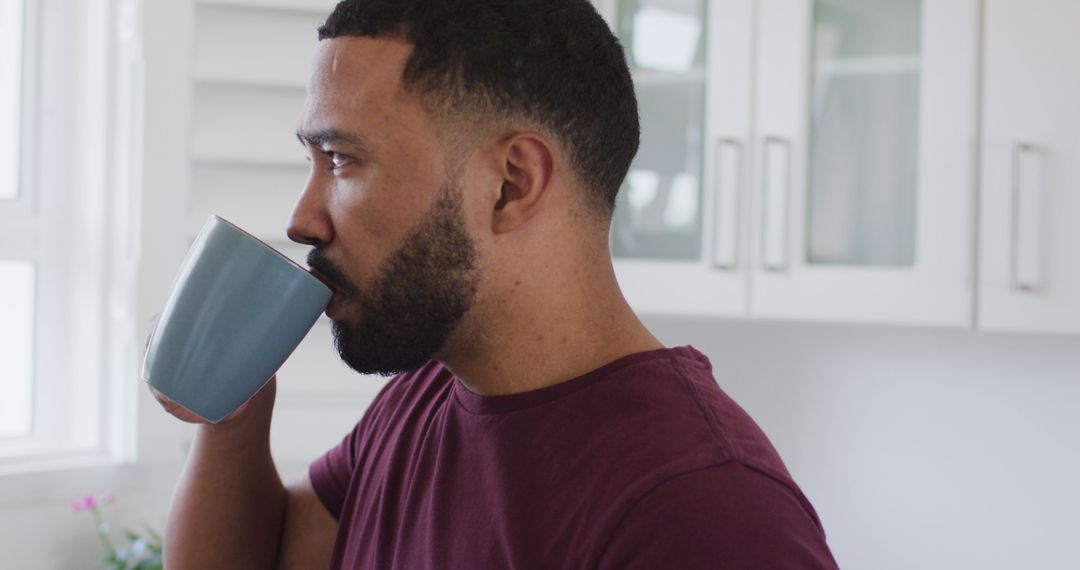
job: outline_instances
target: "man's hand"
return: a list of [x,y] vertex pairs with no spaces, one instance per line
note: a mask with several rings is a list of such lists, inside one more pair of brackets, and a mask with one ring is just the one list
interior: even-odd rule
[[[216,425],[255,415],[262,417],[264,413],[268,414],[273,407],[276,393],[276,376],[273,376],[256,394],[225,419]],[[151,386],[149,386],[152,393],[164,410],[178,419],[189,423],[214,425],[207,420],[172,400]]]
[[[225,419],[218,423],[218,425],[243,417],[254,416],[265,418],[271,414],[276,394],[276,374],[251,398]],[[212,423],[179,404],[148,384],[149,389],[166,412],[185,422],[199,424],[210,424]],[[152,317],[144,346],[144,360],[155,333],[160,316],[160,312]]]
[[[198,425],[169,513],[166,525],[164,557],[166,567],[178,570],[193,568],[208,570],[219,568],[268,568],[277,565],[279,551],[290,546],[282,540],[286,517],[286,504],[297,500],[283,487],[270,454],[269,431],[276,390],[276,379],[272,377],[264,387],[226,419],[215,424],[192,412],[150,386],[151,391],[166,412],[181,420]],[[144,359],[157,327],[158,315],[151,321],[144,349]],[[320,550],[328,561],[329,548],[319,542]],[[298,516],[294,516],[293,526],[306,522]],[[321,508],[316,497],[307,501]],[[332,534],[335,525],[321,535]],[[322,517],[332,519],[324,510]]]

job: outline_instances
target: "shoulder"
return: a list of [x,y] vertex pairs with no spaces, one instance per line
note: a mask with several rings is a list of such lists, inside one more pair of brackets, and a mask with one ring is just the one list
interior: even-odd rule
[[[604,398],[617,402],[628,402],[621,416],[640,426],[648,426],[642,436],[658,442],[658,458],[669,457],[677,460],[677,473],[733,460],[773,474],[780,479],[791,479],[788,471],[763,430],[743,408],[723,391],[719,382],[707,357],[690,346],[663,350],[660,354],[665,358],[655,358],[625,370],[623,381],[608,384]],[[680,459],[692,456],[698,457],[692,464]]]
[[701,421],[708,426],[710,434],[727,450],[735,461],[752,467],[778,479],[791,481],[791,477],[782,459],[765,433],[753,418],[732,398],[721,388],[721,384],[726,378],[722,376],[718,379],[714,374],[711,364],[706,356],[690,347],[684,347],[681,357],[672,360],[673,367],[682,380],[683,388],[696,405]]
[[721,564],[734,567],[807,568],[835,568],[821,525],[811,505],[792,483],[738,462],[728,462],[678,474],[659,483],[639,499],[624,515],[609,540],[602,557],[601,568],[652,568],[656,567],[713,568]]

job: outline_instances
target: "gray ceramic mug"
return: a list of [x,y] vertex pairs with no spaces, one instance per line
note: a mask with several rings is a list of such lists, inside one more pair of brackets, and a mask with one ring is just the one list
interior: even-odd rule
[[259,240],[218,216],[210,216],[190,249],[148,347],[142,370],[142,378],[161,393],[207,421],[219,423],[254,395],[277,371],[311,328],[332,297],[332,291],[302,267]]

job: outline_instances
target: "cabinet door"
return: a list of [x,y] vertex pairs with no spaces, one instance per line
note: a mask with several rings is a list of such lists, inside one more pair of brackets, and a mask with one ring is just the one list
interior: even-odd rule
[[980,270],[979,327],[990,330],[1080,332],[1080,161],[1080,76],[1076,60],[1080,47],[1080,3],[1067,0],[988,0],[986,4],[985,33]]
[[754,316],[969,326],[972,318],[974,177],[976,140],[978,16],[976,0],[933,2],[918,0],[759,0],[756,75],[756,157],[752,220],[754,224],[751,312]]
[[746,313],[746,241],[740,233],[747,230],[741,223],[749,172],[749,157],[752,26],[751,0],[618,0],[613,26],[623,44],[634,77],[642,124],[641,146],[619,196],[611,233],[612,251],[620,286],[633,307],[641,313],[736,315]]

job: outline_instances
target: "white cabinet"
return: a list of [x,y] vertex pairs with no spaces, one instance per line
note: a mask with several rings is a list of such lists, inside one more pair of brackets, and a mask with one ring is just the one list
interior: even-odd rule
[[[611,237],[615,267],[623,292],[637,310],[644,313],[726,315],[743,314],[746,308],[746,247],[743,190],[749,180],[742,133],[750,129],[751,58],[723,58],[718,55],[729,50],[749,56],[753,33],[741,15],[726,15],[704,0],[674,1],[648,0],[608,5],[617,15],[613,26],[623,43],[635,80],[643,132],[641,148],[620,195]],[[721,77],[737,78],[724,89]],[[722,108],[742,109],[725,115],[716,111]]]
[[972,220],[977,114],[977,3],[973,0],[947,2],[838,0],[815,2],[804,0],[760,0],[758,18],[755,142],[759,165],[753,200],[760,231],[754,231],[751,313],[759,316],[915,323],[965,326],[971,323],[972,287]]
[[1080,50],[1080,3],[1068,0],[987,0],[985,9],[983,135],[981,168],[980,261],[978,318],[980,329],[1080,333],[1080,124],[1080,71],[1076,60]]
[[[625,0],[617,2],[614,22],[635,74],[642,113],[643,145],[621,197],[612,234],[616,270],[628,299],[640,312],[909,323],[966,326],[972,321],[974,270],[973,217],[977,139],[978,1],[924,2],[917,0]],[[692,55],[684,43],[701,33]],[[676,110],[679,105],[703,105],[704,110]]]

